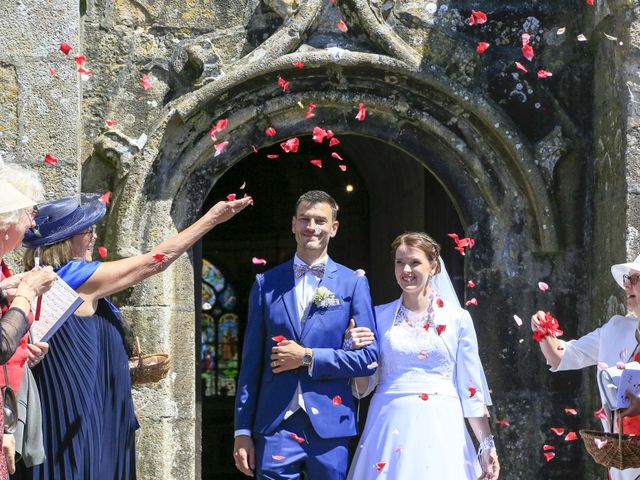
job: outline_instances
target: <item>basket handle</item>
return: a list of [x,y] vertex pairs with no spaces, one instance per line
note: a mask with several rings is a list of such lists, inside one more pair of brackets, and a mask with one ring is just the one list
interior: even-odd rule
[[139,366],[141,367],[143,366],[143,362],[140,344],[138,335],[135,337],[136,343],[136,348],[138,356],[139,362]]
[[611,433],[614,433],[615,419],[615,410],[609,401],[606,391],[604,383],[604,375],[608,376],[608,381],[613,384],[613,380],[611,376],[606,370],[602,369],[597,376],[597,380],[599,385],[600,390],[603,394],[604,398],[604,402],[607,409],[607,421],[610,426]]

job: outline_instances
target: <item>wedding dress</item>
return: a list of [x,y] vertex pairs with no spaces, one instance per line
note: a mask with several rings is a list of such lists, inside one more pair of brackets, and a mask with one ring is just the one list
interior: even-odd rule
[[408,480],[452,480],[477,479],[481,473],[474,446],[466,428],[464,418],[484,416],[486,406],[491,404],[484,374],[478,354],[476,335],[470,315],[455,302],[443,301],[435,296],[431,313],[413,314],[402,306],[401,299],[376,308],[379,366],[376,375],[371,378],[366,392],[355,392],[357,396],[366,396],[378,384],[368,412],[366,425],[358,446],[348,477],[353,480],[381,479]]

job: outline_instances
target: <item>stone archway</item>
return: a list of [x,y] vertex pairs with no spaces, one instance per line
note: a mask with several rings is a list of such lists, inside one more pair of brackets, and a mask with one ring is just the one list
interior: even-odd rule
[[[409,154],[437,177],[453,200],[465,227],[465,234],[474,237],[481,246],[466,262],[467,273],[487,286],[476,315],[488,328],[479,328],[480,341],[487,352],[500,351],[502,339],[492,333],[494,313],[515,306],[510,294],[525,284],[538,260],[524,257],[557,251],[559,244],[553,206],[529,144],[504,115],[488,101],[440,79],[441,72],[436,67],[420,72],[407,69],[405,64],[388,58],[339,51],[290,54],[240,77],[223,78],[169,105],[145,147],[123,167],[122,183],[117,186],[108,226],[108,237],[119,240],[110,249],[119,256],[146,251],[165,237],[193,221],[202,207],[202,202],[218,177],[250,152],[252,145],[259,148],[293,136],[309,134],[316,123],[338,134],[350,133],[377,138]],[[194,433],[195,405],[193,334],[193,271],[185,257],[164,274],[136,288],[120,302],[138,334],[150,345],[156,344],[173,353],[175,367],[168,382],[135,391],[136,402],[147,406],[140,411],[144,428],[140,435],[141,468],[149,478],[192,478],[197,472],[193,459],[198,457],[199,445]],[[230,126],[218,137],[231,141],[227,149],[216,157],[208,131],[215,120],[228,117]],[[487,368],[495,386],[509,384],[517,373],[496,362]],[[308,120],[297,102],[316,103],[316,117]],[[364,102],[369,112],[364,123],[354,119],[358,103]],[[283,94],[275,81],[280,74],[290,82],[290,92]],[[265,136],[264,130],[271,125],[279,132],[273,138]],[[294,60],[304,61],[305,67],[300,70],[291,66]],[[528,359],[510,351],[516,363]],[[523,303],[532,311],[531,299]]]

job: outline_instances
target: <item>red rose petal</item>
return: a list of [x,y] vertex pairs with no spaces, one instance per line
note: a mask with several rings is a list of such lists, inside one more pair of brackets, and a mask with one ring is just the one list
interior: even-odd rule
[[252,257],[252,264],[257,265],[266,265],[267,263],[267,261],[265,259],[257,257]]
[[423,326],[423,328],[426,329],[424,330],[428,332],[430,327],[429,323],[425,323]]
[[476,47],[476,52],[479,54],[483,54],[490,46],[490,44],[486,42],[478,42],[477,46]]
[[105,121],[106,126],[111,127],[118,124],[118,121],[114,119],[113,120],[109,119]]
[[79,54],[81,55],[74,56],[73,59],[76,63],[77,65],[82,66],[86,63],[86,56],[83,54]]
[[543,447],[543,451],[545,452],[555,450],[555,446],[547,444],[544,444]]
[[524,73],[528,73],[528,69],[521,64],[521,63],[516,61],[515,64],[517,69],[518,69],[524,72]]
[[286,459],[286,457],[281,455],[272,455],[272,459],[276,460],[277,461],[281,461]]
[[496,423],[500,425],[509,426],[510,424],[507,420],[503,419],[504,420],[496,420]]
[[578,437],[576,433],[574,432],[570,432],[565,436],[564,440],[567,441],[574,441],[578,439]]
[[564,411],[567,414],[573,415],[577,415],[577,410],[573,408],[565,408]]
[[341,164],[337,166],[339,167],[338,168],[343,172],[345,172],[347,169],[347,165]]
[[421,400],[425,401],[429,399],[429,395],[426,393],[421,393],[418,395]]
[[336,152],[334,152],[330,155],[334,158],[340,161],[341,161],[345,160]]
[[276,132],[275,128],[271,127],[268,127],[265,131],[265,133],[266,135],[271,137],[275,136],[277,132]]
[[153,253],[153,258],[156,263],[161,263],[164,259],[166,255],[163,253],[155,253],[154,255]]
[[300,444],[305,442],[305,439],[301,437],[300,437],[294,433],[290,433],[291,438],[292,438]]
[[471,288],[475,288],[476,286],[476,284],[471,280],[470,279],[467,283],[467,287]]
[[280,335],[272,337],[272,340],[277,343],[279,343],[285,340],[287,340],[286,337],[282,336],[283,335]]
[[345,33],[348,31],[348,28],[345,22],[341,19],[339,21],[337,25],[339,30]]
[[106,205],[109,205],[112,192],[110,191],[109,191],[105,193],[100,197],[99,201],[106,203]]
[[52,165],[54,165],[58,163],[58,159],[50,153],[47,153],[44,158],[44,163]]
[[436,325],[436,329],[439,336],[440,335],[446,330],[446,325]]
[[476,394],[477,390],[475,387],[471,386],[468,389],[470,393],[470,398],[474,396]]
[[436,301],[437,306],[440,308],[442,308],[444,305],[444,301],[440,298],[439,297]]
[[315,166],[319,168],[322,168],[322,160],[318,159],[313,159],[315,160],[310,160],[310,163]]
[[555,434],[558,436],[562,436],[565,431],[565,429],[561,427],[551,427],[550,430]]
[[283,92],[287,92],[289,88],[289,82],[286,81],[283,77],[279,76],[278,79],[278,84],[282,89],[283,87]]
[[360,121],[364,121],[366,116],[366,109],[364,103],[360,102],[359,104],[359,108],[358,113],[355,118]]
[[327,131],[317,126],[315,126],[312,132],[312,140],[317,143],[322,143],[323,141],[327,136]]
[[73,47],[67,43],[65,42],[61,42],[59,46],[59,49],[63,54],[68,55],[70,51],[71,51]]
[[305,64],[301,61],[297,60],[291,63],[295,67],[300,69],[304,68]]
[[99,247],[98,248],[98,252],[101,258],[103,258],[103,259],[107,257],[108,252],[106,248],[107,247],[101,246]]
[[152,83],[151,79],[147,74],[143,74],[140,80],[140,84],[144,89],[145,91],[148,90],[152,87]]
[[594,417],[603,420],[608,421],[608,416],[605,408],[604,405],[601,409],[595,412],[594,413]]
[[522,47],[530,43],[530,35],[527,33],[523,33],[521,36]]
[[476,306],[478,305],[478,302],[476,298],[474,296],[473,298],[465,302],[465,306],[473,305]]
[[333,405],[341,405],[342,403],[342,399],[340,395],[337,395],[333,397],[332,401]]
[[216,157],[220,155],[229,144],[229,141],[224,141],[214,145],[215,150],[214,157]]
[[296,136],[280,144],[281,147],[284,152],[288,153],[292,152],[295,153],[298,151],[299,145],[299,140]]
[[534,51],[533,47],[529,44],[526,44],[521,48],[521,52],[524,57],[525,58],[529,61],[531,61],[534,57]]
[[386,463],[387,462],[378,462],[380,463],[376,463],[376,470],[379,472],[385,467]]
[[544,452],[544,455],[547,462],[549,462],[555,457],[555,453],[553,452]]
[[270,154],[266,155],[268,159],[275,159],[279,158],[279,154]]
[[469,25],[470,25],[479,24],[477,25],[484,24],[487,20],[487,14],[482,11],[478,11],[472,10],[471,15],[469,19]]
[[330,139],[329,146],[332,147],[336,146],[336,145],[340,144],[340,140],[338,138],[334,137]]
[[553,76],[552,72],[543,69],[539,69],[537,73],[537,77],[540,79],[543,79],[548,78]]
[[49,69],[49,75],[53,77],[54,75],[55,77],[56,72],[55,68],[50,66]]
[[317,106],[313,103],[311,101],[308,105],[308,110],[306,113],[305,117],[308,119],[313,118],[315,115],[315,113],[313,113],[316,107]]
[[232,201],[236,200],[236,195],[235,193],[231,193],[226,196],[227,201]]
[[543,282],[538,282],[538,287],[540,291],[545,292],[549,290],[549,286],[547,283]]

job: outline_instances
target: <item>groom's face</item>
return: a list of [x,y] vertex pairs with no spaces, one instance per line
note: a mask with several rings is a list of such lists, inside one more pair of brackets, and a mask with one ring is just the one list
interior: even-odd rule
[[302,251],[322,253],[327,249],[330,238],[336,235],[338,227],[338,221],[332,219],[332,210],[330,205],[326,203],[316,203],[302,202],[298,207],[295,215],[292,219],[292,231],[295,237],[298,250]]

